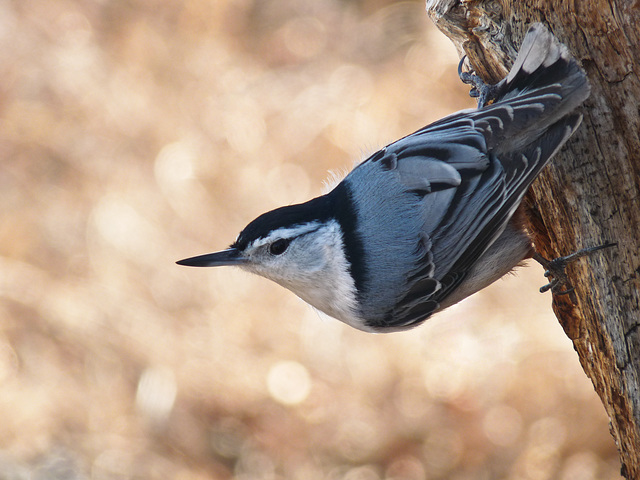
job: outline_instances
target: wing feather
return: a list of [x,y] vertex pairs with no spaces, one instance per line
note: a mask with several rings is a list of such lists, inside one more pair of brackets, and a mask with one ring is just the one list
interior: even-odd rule
[[[352,172],[353,192],[362,192],[362,196],[353,195],[365,226],[377,226],[376,236],[361,232],[371,246],[364,259],[370,271],[383,273],[370,275],[362,292],[361,304],[368,307],[362,314],[371,328],[382,330],[403,329],[422,321],[439,308],[440,303],[464,281],[468,272],[502,233],[532,181],[580,124],[581,116],[571,112],[589,96],[589,86],[585,75],[564,46],[560,45],[544,27],[536,25],[528,33],[512,70],[497,86],[494,102],[479,109],[458,112],[425,127],[378,152]],[[401,292],[390,302],[388,283],[399,281],[404,285],[393,284],[393,292]],[[414,256],[401,253],[407,244],[414,245]],[[387,225],[397,226],[397,230],[386,230]]]

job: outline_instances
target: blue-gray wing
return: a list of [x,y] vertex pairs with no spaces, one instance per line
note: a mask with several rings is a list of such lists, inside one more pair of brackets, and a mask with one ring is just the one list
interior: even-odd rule
[[[521,150],[513,152],[498,152],[489,139],[499,133],[502,124],[510,120],[511,112],[498,105],[484,112],[488,117],[459,116],[449,124],[441,124],[435,129],[425,129],[387,148],[397,159],[397,170],[408,191],[419,197],[423,229],[416,250],[418,259],[405,284],[406,290],[385,319],[385,324],[397,328],[421,321],[437,309],[441,301],[463,281],[467,273],[503,231],[533,179],[579,125],[581,117],[571,116],[553,125],[542,138],[538,138]],[[424,167],[421,173],[429,177],[430,188],[421,188],[415,178],[420,176],[420,163]],[[434,177],[432,173],[443,169],[440,163],[454,169],[448,177]],[[537,104],[532,107],[527,105],[518,108],[532,110],[525,115],[540,113]]]
[[[511,72],[498,86],[495,103],[476,110],[458,112],[426,127],[386,147],[354,170],[354,182],[364,194],[356,203],[365,216],[362,222],[381,227],[374,237],[383,240],[367,253],[371,273],[379,271],[384,275],[369,274],[363,292],[366,309],[362,314],[372,327],[381,330],[406,328],[422,321],[437,309],[441,301],[454,291],[481,256],[502,233],[532,181],[579,125],[582,117],[572,112],[589,96],[589,86],[585,74],[568,52],[545,28],[536,23],[527,35]],[[363,205],[382,192],[393,197],[387,205],[377,199],[369,210]],[[394,248],[393,241],[401,243],[390,255],[393,261],[380,261],[385,248]],[[395,222],[399,225],[394,237],[384,230],[384,226]],[[385,188],[366,187],[384,176]],[[409,243],[413,248],[411,256],[406,254]],[[389,291],[397,294],[392,302]]]

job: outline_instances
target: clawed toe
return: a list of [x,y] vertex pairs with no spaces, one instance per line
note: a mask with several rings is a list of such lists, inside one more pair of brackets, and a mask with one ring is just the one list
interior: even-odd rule
[[461,81],[466,84],[471,85],[471,89],[469,93],[470,97],[474,98],[478,98],[478,108],[484,107],[493,101],[496,97],[497,89],[496,85],[486,84],[480,77],[475,74],[473,70],[467,71],[463,71],[463,65],[467,57],[464,55],[460,61],[458,67],[458,74]]
[[551,277],[551,281],[540,288],[540,292],[544,293],[550,290],[556,295],[565,295],[574,291],[574,287],[570,286],[569,280],[565,270],[568,264],[577,260],[582,257],[589,255],[596,251],[617,245],[616,243],[607,243],[594,247],[585,248],[566,256],[556,258],[552,260],[547,260],[538,253],[534,253],[533,258],[545,268],[544,276],[547,278]]

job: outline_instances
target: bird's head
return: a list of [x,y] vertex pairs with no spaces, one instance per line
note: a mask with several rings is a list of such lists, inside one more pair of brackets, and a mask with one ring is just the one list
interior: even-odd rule
[[345,251],[344,235],[341,224],[334,212],[332,199],[326,195],[301,204],[282,207],[263,214],[247,225],[228,249],[182,260],[176,263],[181,265],[201,267],[236,266],[269,279],[288,289],[313,306],[327,314],[361,329],[361,322],[357,317],[358,310],[356,288],[351,273],[351,266]]

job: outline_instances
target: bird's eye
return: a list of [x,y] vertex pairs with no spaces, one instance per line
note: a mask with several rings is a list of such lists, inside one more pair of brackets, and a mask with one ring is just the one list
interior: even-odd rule
[[279,239],[269,245],[269,252],[273,255],[280,255],[284,253],[288,247],[290,242],[290,240],[286,239]]

